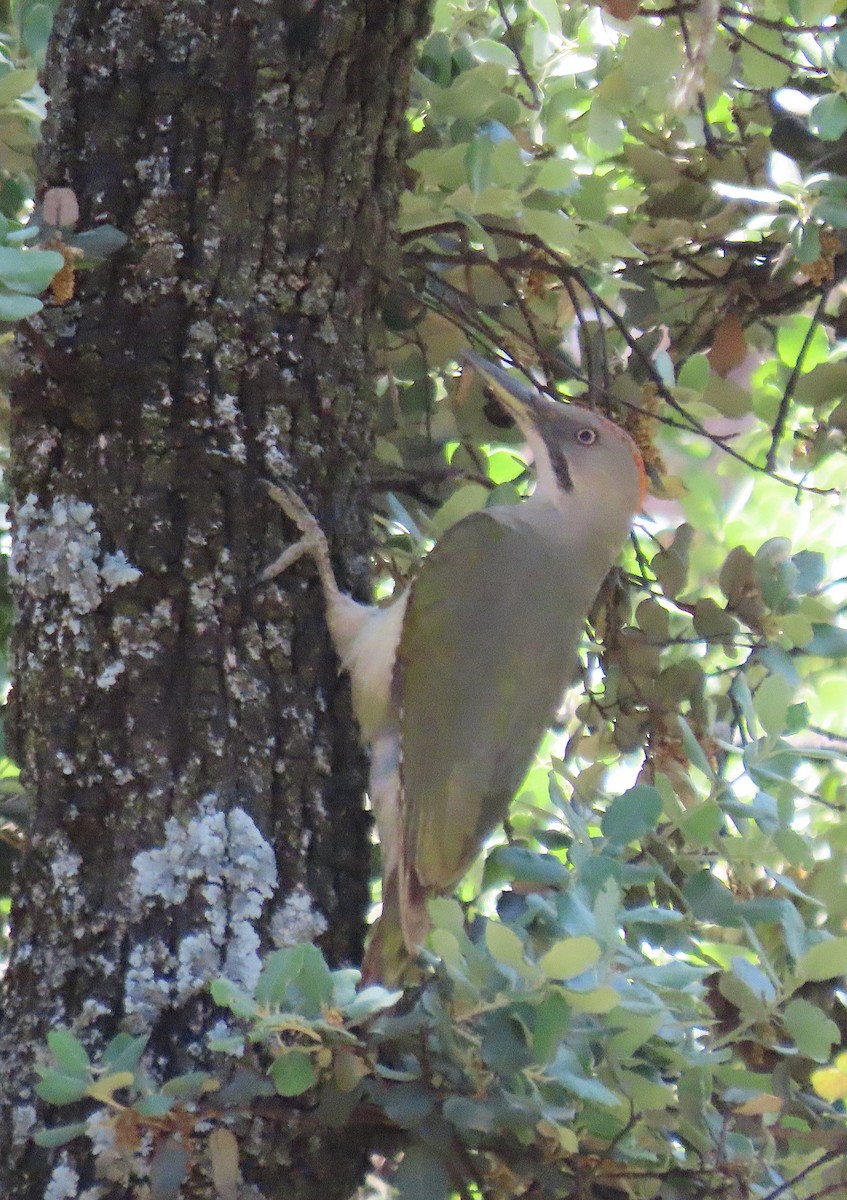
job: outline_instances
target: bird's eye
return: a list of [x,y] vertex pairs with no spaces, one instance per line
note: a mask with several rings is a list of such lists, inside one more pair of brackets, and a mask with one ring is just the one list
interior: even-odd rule
[[577,431],[576,438],[579,443],[585,446],[593,445],[597,439],[597,431],[589,427],[585,427]]

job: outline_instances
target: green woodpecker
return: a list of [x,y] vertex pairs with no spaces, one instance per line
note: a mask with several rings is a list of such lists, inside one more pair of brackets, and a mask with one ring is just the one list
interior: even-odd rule
[[294,492],[268,484],[269,493],[299,528],[302,537],[263,573],[273,578],[306,553],[315,560],[323,587],[329,628],[343,668],[350,676],[355,713],[371,755],[370,794],[382,850],[383,909],[367,951],[362,975],[394,984],[399,980],[428,933],[427,897],[452,890],[506,813],[550,720],[578,666],[577,650],[587,613],[604,578],[616,560],[644,495],[645,477],[641,456],[628,435],[610,421],[577,405],[557,402],[511,378],[505,371],[470,353],[467,357],[520,428],[533,457],[537,481],[532,495],[517,505],[491,506],[452,525],[422,563],[415,580],[384,607],[360,604],[338,589],[322,530]]

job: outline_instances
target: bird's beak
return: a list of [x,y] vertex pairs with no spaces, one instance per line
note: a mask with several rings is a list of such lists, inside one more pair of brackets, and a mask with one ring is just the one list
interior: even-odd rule
[[[538,389],[521,383],[500,367],[470,351],[466,351],[463,357],[465,361],[481,374],[505,411],[511,415],[535,453],[537,449],[536,438],[544,424],[544,415],[549,416],[552,411],[563,411],[560,403],[548,397]],[[645,497],[648,481],[642,454],[631,437],[622,427],[610,420],[595,413],[594,420],[601,420],[613,435],[624,442],[630,450],[638,472],[640,483],[639,508]]]
[[479,373],[490,387],[498,401],[504,409],[516,422],[525,436],[536,424],[535,418],[537,413],[551,402],[538,390],[519,382],[500,367],[472,352],[466,350],[463,359]]

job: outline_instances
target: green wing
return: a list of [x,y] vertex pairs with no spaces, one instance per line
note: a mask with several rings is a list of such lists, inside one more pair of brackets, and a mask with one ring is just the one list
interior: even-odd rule
[[452,527],[424,562],[412,590],[400,641],[395,686],[401,722],[404,851],[407,863],[425,889],[448,890],[466,870],[491,830],[504,818],[564,690],[573,677],[582,624],[593,595],[571,579],[563,530],[533,526],[522,520],[519,507],[481,511]]

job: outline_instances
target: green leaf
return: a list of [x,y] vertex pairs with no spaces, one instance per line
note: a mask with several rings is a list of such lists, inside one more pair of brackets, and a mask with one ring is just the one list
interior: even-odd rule
[[112,225],[104,224],[90,230],[86,230],[66,237],[66,242],[70,247],[82,250],[84,255],[83,263],[96,263],[115,253],[127,243],[128,236]]
[[786,60],[785,47],[779,30],[750,25],[745,31],[745,41],[737,48],[745,86],[754,88],[775,89],[786,83],[791,73],[790,63]]
[[243,1034],[230,1034],[232,1035],[213,1038],[208,1039],[209,1049],[218,1053],[229,1054],[239,1057],[243,1054],[245,1045],[245,1038]]
[[401,1081],[392,1086],[386,1095],[382,1105],[384,1111],[392,1122],[407,1129],[413,1128],[429,1117],[435,1107],[435,1099],[431,1090],[419,1082]]
[[622,846],[642,838],[657,827],[662,811],[662,800],[655,788],[648,785],[637,785],[612,801],[602,819],[601,828],[604,835],[612,843]]
[[427,902],[427,911],[435,927],[450,933],[457,937],[464,936],[464,913],[462,907],[454,898],[446,897],[434,897]]
[[788,711],[794,695],[794,689],[790,682],[780,675],[770,675],[762,683],[755,693],[754,704],[758,719],[765,733],[772,737],[777,737],[785,731]]
[[697,354],[690,357],[683,365],[679,372],[678,381],[679,386],[690,389],[701,394],[706,388],[710,375],[710,367],[708,357],[704,354]]
[[391,990],[379,985],[371,985],[358,992],[352,1001],[344,1005],[344,1014],[347,1021],[352,1024],[365,1020],[376,1013],[392,1007],[399,1001],[403,994],[401,990]]
[[830,659],[839,659],[847,656],[847,629],[837,626],[818,623],[813,623],[813,636],[810,642],[806,645],[805,649],[808,654]]
[[477,137],[471,142],[466,151],[465,160],[471,191],[477,194],[485,190],[492,181],[491,167],[493,150],[493,143],[486,137]]
[[811,130],[824,140],[834,141],[840,138],[843,133],[847,132],[847,100],[840,94],[832,94],[824,96],[816,102],[809,116],[809,123]]
[[669,1109],[675,1106],[676,1096],[673,1088],[657,1079],[648,1078],[633,1070],[620,1070],[620,1080],[623,1090],[630,1100],[635,1110],[641,1112],[659,1111]]
[[639,22],[627,40],[622,58],[623,69],[629,81],[639,86],[650,86],[660,79],[668,80],[676,76],[681,67],[683,51],[678,34],[665,22],[655,25]]
[[825,362],[830,352],[829,343],[824,327],[818,323],[812,331],[812,318],[801,314],[795,314],[779,326],[776,342],[777,351],[783,363],[792,370],[795,366],[805,343],[801,369],[805,374],[819,364]]
[[694,628],[700,636],[708,639],[731,638],[738,632],[738,622],[724,608],[711,598],[706,597],[698,600],[696,604],[693,619]]
[[92,1069],[88,1055],[84,1047],[77,1037],[69,1030],[64,1027],[48,1032],[47,1039],[48,1046],[61,1073],[86,1081],[90,1080]]
[[640,629],[651,638],[661,641],[668,639],[670,632],[670,620],[668,610],[657,601],[652,599],[646,599],[639,604],[636,610],[636,620]]
[[497,962],[512,968],[522,974],[526,972],[528,965],[524,956],[524,943],[513,930],[501,922],[495,921],[490,921],[486,923],[485,932],[486,945],[492,956]]
[[391,1181],[397,1200],[447,1200],[453,1190],[448,1173],[440,1157],[429,1147],[414,1143],[405,1150],[401,1163]]
[[568,1002],[575,1011],[579,1012],[597,1014],[608,1014],[621,1004],[621,995],[612,986],[602,986],[583,991],[567,990],[566,995]]
[[790,1001],[783,1013],[784,1022],[800,1053],[819,1062],[828,1062],[832,1051],[832,1047],[840,1043],[841,1038],[838,1026],[822,1012],[818,1006],[803,998],[797,998]]
[[196,1098],[203,1094],[209,1081],[215,1078],[208,1072],[190,1072],[169,1079],[161,1086],[161,1094],[181,1099],[190,1098]]
[[32,316],[43,308],[42,302],[34,297],[22,295],[15,295],[0,292],[0,321],[17,321]]
[[682,524],[676,531],[672,546],[657,553],[651,561],[650,565],[665,595],[671,598],[676,597],[685,586],[688,570],[690,549],[694,534],[693,527]]
[[32,1136],[34,1143],[42,1147],[51,1148],[63,1145],[76,1138],[87,1134],[88,1126],[86,1122],[76,1122],[36,1131]]
[[54,1070],[42,1069],[42,1077],[35,1087],[36,1094],[46,1102],[57,1105],[62,1105],[72,1103],[81,1099],[88,1094],[89,1081],[75,1076],[66,1075]]
[[804,550],[792,556],[792,562],[797,571],[795,586],[796,591],[804,595],[817,590],[825,579],[827,570],[825,556],[819,552]]
[[268,956],[264,962],[255,992],[255,999],[257,1004],[264,1007],[283,1007],[288,999],[288,990],[302,968],[304,945],[298,945],[276,951]]
[[552,1059],[572,1022],[573,1010],[561,992],[551,989],[547,993],[541,1003],[536,1007],[533,1028],[533,1054],[536,1062],[544,1063]]
[[587,937],[573,937],[559,941],[538,960],[540,968],[548,978],[557,980],[574,978],[582,974],[597,963],[601,956],[601,947],[594,939]]
[[462,1129],[485,1133],[491,1133],[498,1127],[495,1113],[492,1104],[481,1101],[477,1101],[461,1096],[451,1096],[444,1102],[442,1109],[444,1117],[452,1124]]
[[21,31],[23,39],[30,53],[38,60],[42,60],[46,49],[52,27],[54,14],[49,4],[42,3],[36,3],[26,8],[23,15]]
[[489,887],[510,880],[525,886],[543,888],[562,885],[568,881],[569,869],[553,855],[540,853],[521,846],[501,846],[495,848],[487,858],[485,866],[485,886]]
[[440,537],[448,529],[467,516],[484,508],[488,498],[488,489],[481,484],[469,483],[456,489],[433,516],[433,532]]
[[624,1102],[621,1096],[612,1091],[595,1078],[588,1077],[580,1071],[575,1056],[572,1051],[562,1047],[554,1059],[546,1068],[546,1073],[573,1094],[585,1101],[607,1107],[619,1107]]
[[37,70],[33,69],[11,70],[0,77],[0,106],[5,106],[32,88],[37,83]]
[[724,820],[724,813],[722,808],[715,800],[704,802],[695,806],[682,817],[679,824],[685,836],[693,845],[700,846],[710,845],[723,826]]
[[554,192],[566,190],[572,185],[575,175],[573,164],[561,158],[550,158],[543,162],[538,168],[535,178],[536,186],[543,189]]
[[622,923],[626,926],[635,923],[659,926],[669,926],[679,924],[685,920],[684,915],[676,910],[651,906],[637,906],[632,908],[625,909],[620,915]]
[[101,1066],[111,1072],[128,1071],[133,1071],[145,1050],[149,1041],[149,1034],[135,1037],[126,1033],[120,1033],[109,1042],[104,1050],[101,1061]]
[[797,965],[796,972],[798,977],[808,981],[820,981],[832,979],[842,975],[847,975],[847,937],[839,937],[824,940],[811,947]]
[[254,997],[228,980],[220,979],[212,981],[210,990],[215,1003],[232,1011],[234,1015],[243,1019],[248,1019],[257,1015],[257,1005]]
[[297,1010],[311,1017],[319,1017],[324,1007],[332,1003],[334,992],[332,974],[320,949],[313,944],[305,944],[303,950],[301,966],[294,985],[297,996]]
[[472,240],[477,241],[489,259],[493,262],[500,261],[495,241],[480,222],[470,213],[465,209],[455,207],[454,211],[457,218],[463,222],[471,235]]
[[293,1050],[283,1054],[275,1060],[268,1072],[279,1095],[289,1097],[301,1095],[317,1083],[318,1077],[311,1056],[301,1051]]
[[709,780],[714,779],[714,772],[698,738],[697,738],[687,720],[677,713],[677,722],[682,738],[683,747],[691,765],[699,770]]
[[148,1168],[148,1176],[151,1200],[178,1200],[183,1183],[187,1177],[190,1160],[188,1149],[174,1139],[167,1139],[157,1150]]
[[53,278],[64,265],[63,256],[53,250],[34,250],[0,246],[0,283],[14,292],[37,294],[47,288]]
[[555,35],[561,35],[562,31],[561,17],[558,6],[557,0],[529,0],[530,8],[538,14],[547,29]]
[[694,916],[700,921],[719,924],[738,925],[740,921],[732,894],[728,888],[710,872],[704,869],[692,875],[683,888],[684,894]]
[[524,1025],[508,1010],[501,1009],[490,1013],[485,1022],[485,1031],[482,1048],[482,1056],[485,1063],[490,1069],[509,1077],[530,1063],[533,1057],[527,1042],[527,1032]]
[[561,212],[554,212],[528,207],[522,215],[521,224],[528,233],[536,235],[552,248],[565,253],[575,252],[578,243],[577,230],[573,221]]

